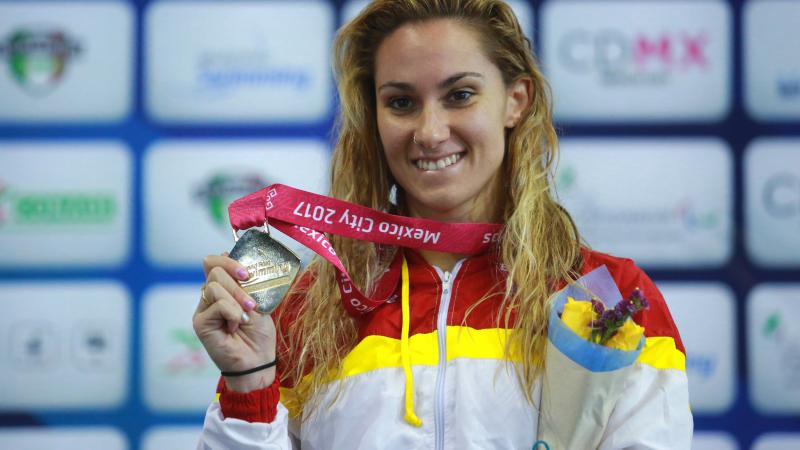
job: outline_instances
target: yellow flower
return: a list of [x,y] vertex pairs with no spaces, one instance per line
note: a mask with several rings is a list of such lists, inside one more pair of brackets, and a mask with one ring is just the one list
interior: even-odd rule
[[561,318],[564,324],[579,336],[589,341],[591,333],[590,322],[596,318],[596,314],[593,309],[591,303],[587,301],[575,301],[572,297],[568,297],[567,302],[564,307]]
[[630,319],[628,319],[605,344],[608,347],[626,351],[632,351],[637,348],[644,331],[644,328],[640,326]]

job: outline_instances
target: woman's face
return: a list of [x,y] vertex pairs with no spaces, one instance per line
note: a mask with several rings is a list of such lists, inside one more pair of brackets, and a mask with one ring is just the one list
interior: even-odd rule
[[504,84],[500,70],[488,58],[471,28],[454,20],[440,19],[403,25],[387,37],[377,49],[375,73],[378,130],[390,171],[399,185],[404,189],[406,203],[412,216],[455,222],[491,221],[496,219],[501,190],[500,170],[505,152],[505,129],[514,126],[529,101],[530,82],[524,79],[509,86]]

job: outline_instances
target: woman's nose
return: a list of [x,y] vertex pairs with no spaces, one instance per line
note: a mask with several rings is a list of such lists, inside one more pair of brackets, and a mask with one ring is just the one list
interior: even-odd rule
[[436,107],[425,107],[422,111],[419,117],[419,121],[413,139],[416,144],[422,146],[423,148],[433,150],[440,144],[448,139],[450,135],[450,130],[446,112],[438,110]]

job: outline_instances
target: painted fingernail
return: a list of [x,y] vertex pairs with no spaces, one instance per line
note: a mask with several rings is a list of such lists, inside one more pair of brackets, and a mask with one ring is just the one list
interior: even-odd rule
[[240,279],[245,280],[250,277],[249,276],[248,272],[245,268],[241,268],[237,270],[237,274]]
[[251,299],[248,299],[244,301],[244,306],[247,311],[253,310],[255,306],[255,302]]
[[242,315],[242,322],[244,323],[248,323],[250,319],[247,313],[245,312],[243,312]]

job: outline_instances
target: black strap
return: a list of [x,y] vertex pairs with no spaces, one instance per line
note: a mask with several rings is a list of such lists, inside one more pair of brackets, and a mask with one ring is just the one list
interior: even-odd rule
[[241,376],[253,373],[275,366],[277,363],[277,357],[273,361],[260,366],[245,370],[241,371],[221,371],[221,376],[232,377]]

